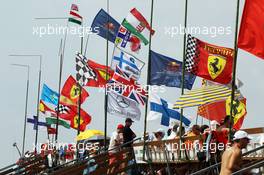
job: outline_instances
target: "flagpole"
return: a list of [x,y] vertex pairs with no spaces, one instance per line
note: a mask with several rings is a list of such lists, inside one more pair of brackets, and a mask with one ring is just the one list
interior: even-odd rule
[[24,122],[23,136],[22,149],[22,157],[24,156],[25,150],[25,143],[26,129],[27,113],[28,99],[29,83],[29,75],[30,69],[29,65],[15,64],[11,64],[14,66],[18,66],[27,68],[27,78],[26,93],[25,104],[25,108],[24,113],[25,111]]
[[[62,38],[60,44],[60,50],[62,47],[62,50],[58,52],[60,53],[59,55],[60,59],[59,64],[60,65],[59,68],[59,79],[58,94],[58,101],[56,113],[57,114],[56,119],[56,130],[55,139],[55,143],[57,143],[58,137],[59,120],[59,108],[60,94],[61,84],[62,72],[63,62],[64,54],[66,39],[67,31],[64,38],[64,41],[62,41]],[[63,49],[62,46],[62,42],[65,42],[63,44]],[[68,21],[67,23],[67,30],[68,28]]]
[[[39,68],[39,73],[38,86],[38,90],[37,105],[37,122],[39,119],[39,108],[40,92],[41,76],[41,71],[42,59],[42,55],[40,55]],[[36,127],[35,143],[35,151],[37,154],[37,149],[38,133],[38,124]]]
[[[147,80],[147,84],[146,88],[147,87],[146,91],[148,92],[149,88],[148,89],[148,85],[150,85],[150,79],[151,63],[151,48],[152,38],[151,33],[150,31],[149,38],[149,47],[148,52],[149,50],[148,57],[148,65]],[[148,98],[149,98],[147,95],[146,102],[145,112],[144,125],[144,138],[143,142],[144,140],[143,147],[143,160],[145,160],[146,143],[146,138],[147,122],[148,106]],[[152,28],[153,16],[153,12],[154,0],[151,0],[151,8],[150,25],[151,30]],[[148,94],[149,96],[149,93]]]
[[[184,30],[183,47],[183,57],[182,70],[181,87],[181,95],[185,94],[184,93],[184,89],[185,81],[184,83],[185,77],[185,67],[186,61],[185,57],[186,53],[186,30],[185,30],[187,26],[187,22],[188,6],[188,0],[185,0],[185,11],[184,26]],[[181,114],[180,117],[180,128],[182,128],[183,111],[183,108],[181,108],[180,113]],[[180,140],[182,137],[182,129],[180,129]]]
[[[107,84],[105,87],[105,102],[104,106],[105,110],[104,113],[105,111],[104,117],[105,115],[104,122],[104,149],[105,151],[107,147],[106,143],[107,145],[107,118],[108,120],[107,109],[108,102],[107,93]],[[109,16],[107,16],[107,27],[106,44],[106,71],[108,74],[108,63],[109,57],[108,59],[109,43]],[[109,15],[109,0],[107,0],[107,12]]]
[[[37,112],[36,110],[37,118],[37,122],[39,118],[39,107],[40,89],[41,79],[41,75],[42,59],[42,55],[26,54],[13,54],[8,56],[19,57],[39,57],[39,69],[38,84],[37,99]],[[35,143],[35,145],[37,145],[38,135],[38,124],[36,127]],[[36,147],[35,146],[35,151],[37,151]]]
[[235,29],[234,44],[234,57],[232,71],[232,87],[231,96],[230,113],[230,119],[231,117],[229,128],[229,142],[231,139],[232,135],[231,131],[233,123],[233,103],[235,95],[236,85],[236,74],[237,60],[238,46],[237,48],[238,32],[239,15],[240,0],[237,0],[237,4],[236,19]]
[[[78,106],[78,122],[77,137],[80,133],[80,128],[81,112],[81,101],[82,89],[82,85],[80,83],[76,83],[78,84],[79,91]],[[83,36],[82,34],[81,41],[81,48],[80,51],[82,56],[83,53]],[[77,153],[76,151],[77,155],[77,158],[79,158],[79,145],[77,148]]]

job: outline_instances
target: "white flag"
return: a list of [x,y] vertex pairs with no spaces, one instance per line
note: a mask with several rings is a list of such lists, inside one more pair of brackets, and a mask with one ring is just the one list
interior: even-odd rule
[[145,63],[131,55],[123,51],[116,47],[114,50],[114,52],[112,60],[111,68],[115,70],[117,65],[129,76],[137,80],[138,80],[140,76],[141,70],[144,66]]
[[131,118],[135,120],[140,120],[141,112],[140,110],[137,102],[121,95],[116,92],[112,91],[108,92],[108,102],[107,109],[108,113],[119,116],[120,117],[127,118],[127,117]]

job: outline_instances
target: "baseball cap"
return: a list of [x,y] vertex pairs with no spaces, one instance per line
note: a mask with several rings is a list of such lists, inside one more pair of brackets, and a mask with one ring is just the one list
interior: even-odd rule
[[122,124],[118,124],[117,129],[123,129],[124,127],[124,125]]
[[212,120],[214,121],[211,121],[211,125],[220,125],[216,120]]
[[233,140],[236,140],[246,138],[250,140],[253,138],[249,136],[247,132],[240,130],[238,131],[234,134],[234,136]]
[[130,118],[126,118],[125,122],[135,122]]

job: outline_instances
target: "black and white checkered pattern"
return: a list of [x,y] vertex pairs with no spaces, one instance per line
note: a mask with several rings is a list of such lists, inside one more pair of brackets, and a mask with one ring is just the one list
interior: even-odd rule
[[70,108],[67,106],[60,104],[59,103],[59,108],[58,110],[56,106],[55,111],[57,111],[61,114],[69,114]]
[[193,38],[190,34],[188,34],[187,45],[186,53],[186,57],[185,70],[189,72],[192,72],[196,64],[194,59],[198,57],[198,51],[197,46],[198,48],[197,40],[194,36]]
[[87,64],[87,60],[88,61],[86,57],[85,57],[79,53],[77,53],[76,56],[76,71],[77,71],[76,75],[76,79],[81,86],[83,86],[87,84],[89,80],[90,79],[97,80],[97,76],[94,70],[90,68]]

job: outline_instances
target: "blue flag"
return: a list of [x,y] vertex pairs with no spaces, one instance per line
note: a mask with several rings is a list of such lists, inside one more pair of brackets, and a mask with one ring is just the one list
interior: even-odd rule
[[59,94],[56,92],[52,90],[45,84],[44,83],[41,96],[41,100],[45,102],[50,103],[54,105],[57,105],[58,103]]
[[33,116],[33,120],[32,118],[27,118],[27,122],[30,123],[34,124],[34,125],[33,129],[36,130],[37,128],[37,126],[47,126],[45,127],[49,126],[45,123],[47,122],[39,122],[37,118],[37,116]]
[[[151,51],[151,70],[150,81],[150,85],[164,85],[170,87],[176,87],[180,88],[181,87],[182,69],[182,62],[179,61],[174,59],[157,53],[153,51]],[[196,76],[188,72],[185,72],[184,88],[189,90],[192,89]]]
[[100,36],[106,39],[107,39],[107,32],[109,28],[108,36],[108,40],[114,43],[115,41],[116,36],[118,32],[120,25],[119,23],[106,12],[102,9],[101,9],[95,17],[91,26],[92,29],[94,33],[96,33]]
[[[170,119],[174,119],[175,120],[180,121],[180,113],[174,109],[171,108],[174,106],[163,99],[157,96],[152,94],[150,97],[150,111],[148,115],[148,120],[156,120],[160,118],[161,122],[161,125],[168,126],[169,126],[170,120]],[[187,117],[183,116],[182,117],[182,121],[185,126],[189,126],[191,122]]]

